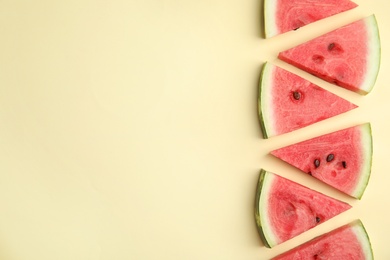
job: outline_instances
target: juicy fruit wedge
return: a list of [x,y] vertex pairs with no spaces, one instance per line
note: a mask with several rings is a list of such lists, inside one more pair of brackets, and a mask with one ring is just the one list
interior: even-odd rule
[[255,217],[259,233],[266,247],[272,247],[296,236],[351,208],[349,204],[342,202],[310,189],[273,173],[261,169],[256,194]]
[[300,45],[279,53],[279,58],[297,67],[322,79],[342,87],[364,95],[371,91],[375,83],[380,65],[380,42],[378,29],[376,20],[374,15],[370,16],[342,27]]
[[325,234],[282,254],[272,259],[273,260],[296,260],[319,259],[340,259],[369,260],[373,259],[373,255],[371,245],[366,231],[360,220],[357,220],[349,224],[338,228],[330,232]]
[[272,151],[271,154],[325,183],[351,196],[359,199],[361,198],[368,183],[371,171],[372,151],[372,140],[370,123],[355,126],[311,139],[285,147]]
[[348,10],[356,7],[358,5],[348,0],[325,0],[321,1],[303,0],[264,0],[264,14],[265,32],[266,38],[268,38],[288,31],[295,30],[305,25]]
[[357,106],[318,86],[294,74],[267,62],[263,67],[261,75],[259,87],[258,108],[259,118],[264,138],[282,134],[298,129],[323,120],[348,111],[357,107]]

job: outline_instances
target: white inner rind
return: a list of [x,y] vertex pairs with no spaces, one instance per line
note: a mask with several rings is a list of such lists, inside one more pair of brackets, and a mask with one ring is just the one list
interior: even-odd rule
[[353,195],[357,198],[361,198],[368,183],[371,172],[372,158],[373,149],[372,148],[372,140],[371,127],[369,123],[360,126],[361,146],[364,151],[363,150],[363,155],[362,159],[364,160],[361,172],[361,175],[357,184],[356,187],[355,191],[353,191]]
[[267,62],[263,68],[260,91],[261,91],[260,96],[261,94],[260,101],[260,111],[262,118],[267,137],[270,137],[275,135],[274,119],[273,114],[272,94],[273,80],[273,75],[275,67]]
[[362,91],[370,92],[374,85],[379,71],[380,63],[381,48],[378,27],[375,15],[371,15],[370,17],[367,17],[365,22],[367,29],[367,42],[368,40],[367,47],[368,47],[366,60],[367,60],[366,76],[361,86]]
[[271,173],[264,171],[263,183],[261,189],[261,193],[259,203],[259,211],[261,225],[263,232],[264,235],[270,247],[272,247],[277,244],[277,238],[274,234],[271,228],[270,229],[271,225],[269,218],[269,211],[268,213],[269,205],[268,206],[269,199],[270,189],[272,186],[273,181],[275,180],[275,176]]
[[360,221],[357,221],[352,227],[352,229],[360,243],[363,252],[364,252],[366,260],[370,260],[374,259],[373,256],[371,244],[367,233],[363,225]]
[[276,12],[277,0],[264,0],[264,20],[265,34],[266,38],[269,38],[278,34],[278,30],[276,24]]

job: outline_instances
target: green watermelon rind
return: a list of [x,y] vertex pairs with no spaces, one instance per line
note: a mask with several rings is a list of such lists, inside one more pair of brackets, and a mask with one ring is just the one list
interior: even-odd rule
[[381,46],[379,30],[376,18],[374,14],[366,19],[366,24],[368,35],[367,37],[369,41],[368,43],[367,62],[367,75],[365,79],[361,85],[359,93],[364,95],[369,93],[373,88],[377,79],[379,72],[381,60]]
[[361,220],[358,219],[351,223],[350,224],[354,232],[361,244],[367,260],[374,259],[374,257],[371,243],[367,231],[364,226]]
[[267,139],[271,136],[274,135],[275,131],[271,129],[271,125],[267,122],[272,122],[272,115],[265,113],[265,109],[262,108],[272,107],[272,104],[269,102],[273,99],[270,98],[271,94],[271,88],[268,86],[272,86],[272,79],[270,70],[272,70],[272,66],[269,66],[267,62],[263,66],[260,77],[258,92],[258,114],[261,128],[264,138]]
[[268,172],[262,169],[261,168],[256,192],[255,205],[255,217],[257,229],[263,242],[266,247],[270,248],[277,244],[276,238],[272,235],[273,233],[270,228],[271,226],[267,218],[266,219],[266,214],[260,214],[263,210],[268,208],[268,198],[267,194],[269,194],[269,189],[271,185],[273,176],[266,173]]
[[372,133],[371,124],[367,123],[365,124],[360,125],[361,139],[361,146],[364,150],[363,153],[363,157],[366,162],[363,164],[363,168],[361,172],[362,174],[359,179],[359,181],[351,195],[357,199],[361,199],[368,184],[371,174],[372,163],[373,149]]
[[268,38],[269,38],[278,34],[278,30],[276,26],[276,23],[266,22],[269,21],[275,21],[276,19],[275,15],[276,13],[276,2],[278,1],[270,0],[264,0],[263,6],[264,12],[264,23],[265,37]]

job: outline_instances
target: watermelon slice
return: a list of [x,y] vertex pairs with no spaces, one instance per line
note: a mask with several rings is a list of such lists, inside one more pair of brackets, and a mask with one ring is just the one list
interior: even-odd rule
[[367,233],[360,219],[355,221],[309,241],[274,258],[271,260],[296,260],[319,259],[338,259],[342,260],[346,259],[361,260],[369,260],[374,259],[370,241]]
[[370,123],[355,126],[311,139],[285,147],[272,151],[271,154],[322,181],[351,196],[359,199],[361,198],[368,183],[371,171],[372,151],[372,140]]
[[364,95],[371,91],[375,83],[380,65],[380,42],[377,24],[375,16],[370,16],[335,30],[297,46],[279,53],[279,58],[322,79],[358,93]]
[[256,193],[255,216],[256,222],[261,237],[264,243],[268,247],[272,247],[296,236],[351,208],[349,204],[337,200],[303,186],[273,173],[261,169]]
[[357,107],[357,106],[318,86],[290,72],[266,62],[263,67],[261,75],[259,87],[258,110],[262,131],[265,138],[289,132],[317,122],[348,111]]
[[265,35],[268,38],[288,31],[295,30],[305,25],[325,18],[357,7],[357,4],[348,0],[324,0],[320,1],[306,0],[264,0],[264,13]]

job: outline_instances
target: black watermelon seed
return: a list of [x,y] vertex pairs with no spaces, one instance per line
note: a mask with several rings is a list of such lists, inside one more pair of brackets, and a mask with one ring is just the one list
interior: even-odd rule
[[301,93],[297,91],[294,91],[293,94],[293,98],[296,100],[300,100],[301,96]]
[[330,51],[335,47],[335,43],[330,43],[328,46],[328,50]]
[[334,158],[334,154],[329,154],[326,159],[327,162],[331,162]]
[[317,215],[316,220],[316,221],[318,224],[321,220]]
[[314,162],[315,168],[318,168],[320,165],[320,160],[319,159],[315,159]]
[[347,164],[346,165],[346,161],[342,161],[342,164],[343,168],[346,168]]

